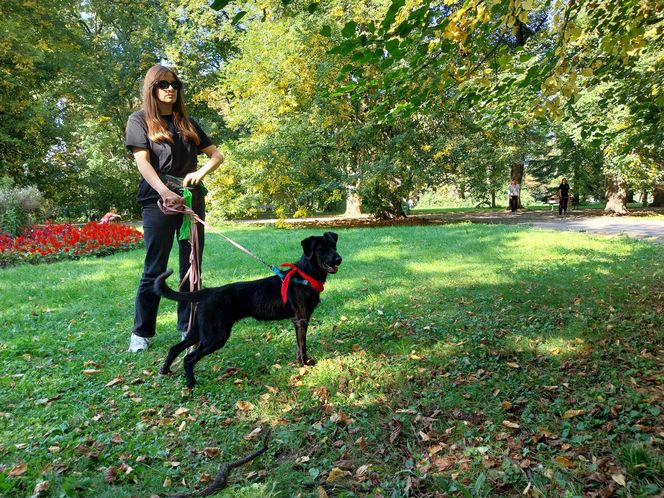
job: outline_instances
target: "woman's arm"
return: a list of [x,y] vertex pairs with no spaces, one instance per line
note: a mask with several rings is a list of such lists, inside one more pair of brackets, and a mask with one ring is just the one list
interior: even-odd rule
[[183,180],[183,186],[196,185],[200,183],[205,176],[217,169],[224,160],[223,154],[219,151],[215,145],[211,145],[202,150],[208,157],[209,159],[203,167],[192,173],[186,175]]
[[149,161],[149,153],[148,149],[133,147],[132,150],[134,157],[140,173],[147,182],[161,197],[164,203],[164,205],[169,206],[180,203],[182,198],[168,188],[162,181],[152,165]]

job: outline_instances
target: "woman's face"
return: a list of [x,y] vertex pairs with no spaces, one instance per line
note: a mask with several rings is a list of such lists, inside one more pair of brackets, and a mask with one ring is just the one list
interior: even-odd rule
[[[178,90],[174,88],[172,84],[174,83],[178,86],[178,81],[172,73],[166,73],[162,78],[162,79],[155,83],[156,93],[155,95],[158,101],[167,104],[174,104],[177,99],[177,94]],[[165,81],[171,84],[165,88],[161,88],[166,85],[162,81]]]

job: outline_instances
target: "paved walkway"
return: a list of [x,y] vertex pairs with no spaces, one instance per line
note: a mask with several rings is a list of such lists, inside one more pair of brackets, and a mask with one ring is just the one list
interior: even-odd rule
[[[373,219],[368,216],[353,217],[333,216],[315,217],[303,219],[288,219],[283,222],[299,226],[342,227],[422,224],[455,223],[468,221],[476,223],[491,223],[525,225],[545,229],[576,231],[611,236],[619,236],[623,235],[664,244],[664,208],[648,208],[632,211],[628,217],[604,216],[603,210],[597,209],[573,210],[566,216],[559,216],[556,210],[521,210],[516,213],[495,210],[437,213],[412,215],[404,219],[382,221]],[[247,223],[273,223],[277,220],[252,220]]]

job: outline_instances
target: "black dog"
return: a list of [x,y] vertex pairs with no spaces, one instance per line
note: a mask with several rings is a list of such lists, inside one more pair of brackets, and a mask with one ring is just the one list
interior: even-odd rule
[[277,275],[249,282],[239,282],[193,292],[177,292],[168,287],[165,281],[172,271],[161,274],[154,283],[155,294],[178,301],[197,303],[192,329],[183,341],[171,347],[160,373],[167,374],[174,359],[188,347],[198,344],[197,348],[185,356],[183,364],[188,388],[192,388],[196,382],[193,370],[199,360],[224,346],[229,337],[233,325],[242,318],[252,317],[258,320],[277,320],[292,318],[295,326],[297,347],[297,360],[302,365],[314,365],[316,360],[307,356],[306,341],[308,322],[320,299],[320,294],[328,274],[337,272],[343,258],[336,252],[337,233],[327,232],[322,236],[312,236],[300,241],[305,253],[282,280]]

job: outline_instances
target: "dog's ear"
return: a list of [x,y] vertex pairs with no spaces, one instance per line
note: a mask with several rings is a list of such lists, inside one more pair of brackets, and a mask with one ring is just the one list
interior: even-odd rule
[[325,232],[323,235],[323,237],[329,241],[331,241],[336,247],[336,244],[338,240],[338,236],[336,233],[332,232]]
[[311,236],[301,241],[301,244],[303,248],[304,254],[307,258],[311,258],[313,255],[314,247],[316,240],[320,237],[313,236]]

